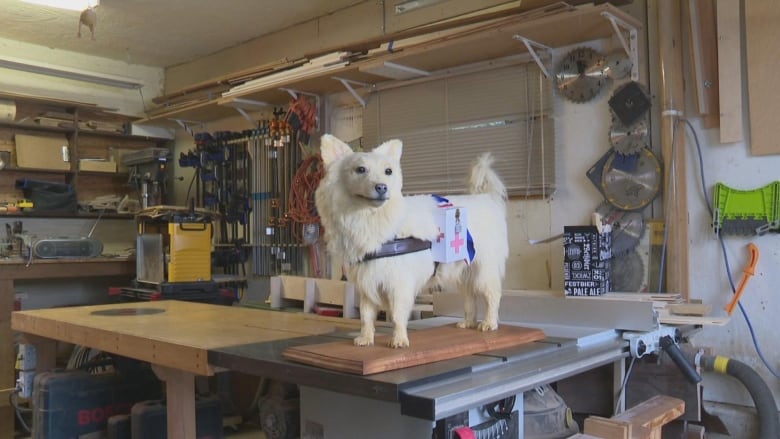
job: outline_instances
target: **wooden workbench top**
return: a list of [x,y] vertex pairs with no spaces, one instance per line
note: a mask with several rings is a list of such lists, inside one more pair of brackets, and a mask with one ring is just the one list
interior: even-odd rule
[[[57,258],[48,258],[44,259],[38,258],[34,258],[32,262],[28,265],[45,264],[72,263],[83,263],[87,262],[94,263],[123,262],[135,261],[135,257],[128,257],[124,256],[120,257],[102,257],[85,258],[73,258],[69,257]],[[27,265],[30,261],[26,258],[16,257],[4,257],[0,259],[0,265]]]
[[307,319],[303,314],[260,310],[240,307],[221,306],[171,300],[154,302],[142,302],[19,311],[12,313],[12,328],[16,331],[87,346],[153,363],[202,375],[212,374],[214,370],[208,365],[207,354],[209,349],[252,343],[265,342],[333,332],[338,326],[332,322]]
[[67,258],[45,259],[33,259],[32,263],[23,258],[0,258],[0,279],[49,279],[100,276],[122,276],[135,274],[135,258],[121,257],[99,257],[95,258]]

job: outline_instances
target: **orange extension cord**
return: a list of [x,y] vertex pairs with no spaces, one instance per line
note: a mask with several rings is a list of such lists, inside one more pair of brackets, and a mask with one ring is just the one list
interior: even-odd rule
[[[292,231],[295,239],[303,243],[302,229],[305,224],[319,224],[319,217],[316,213],[314,198],[314,193],[324,174],[322,159],[319,155],[312,155],[304,160],[298,168],[292,180],[288,205],[287,218],[294,223]],[[310,246],[312,270],[317,278],[321,276],[317,246],[315,242]],[[320,224],[320,235],[323,230]]]

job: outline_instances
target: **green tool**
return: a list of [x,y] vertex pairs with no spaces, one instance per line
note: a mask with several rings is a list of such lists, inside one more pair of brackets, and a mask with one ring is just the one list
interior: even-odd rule
[[776,181],[763,187],[751,190],[739,190],[731,188],[721,183],[716,183],[714,191],[713,228],[716,235],[722,234],[729,235],[761,235],[769,231],[780,231],[780,198],[780,181]]

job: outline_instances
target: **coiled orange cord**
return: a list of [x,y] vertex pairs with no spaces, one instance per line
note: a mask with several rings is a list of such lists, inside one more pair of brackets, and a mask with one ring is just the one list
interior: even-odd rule
[[290,194],[288,202],[288,210],[286,216],[297,225],[293,229],[293,235],[299,242],[303,242],[302,231],[302,225],[307,224],[319,224],[319,217],[316,213],[314,194],[324,174],[324,170],[321,157],[318,155],[312,155],[304,160],[298,168],[291,183]]

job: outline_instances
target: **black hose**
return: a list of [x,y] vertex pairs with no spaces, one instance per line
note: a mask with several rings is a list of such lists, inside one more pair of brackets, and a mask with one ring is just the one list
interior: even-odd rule
[[774,397],[770,389],[757,372],[744,363],[723,356],[703,356],[700,363],[703,369],[729,375],[739,380],[745,387],[752,397],[758,413],[760,439],[776,439],[780,437],[780,419]]

